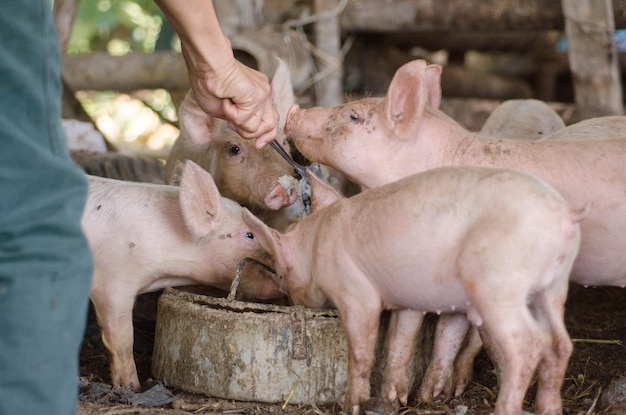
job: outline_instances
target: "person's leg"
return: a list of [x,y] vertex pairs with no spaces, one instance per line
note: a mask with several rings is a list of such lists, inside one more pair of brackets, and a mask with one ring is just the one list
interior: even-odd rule
[[80,225],[87,189],[87,180],[69,156],[61,125],[61,111],[60,59],[50,0],[23,0],[4,3],[0,19],[0,414],[75,414],[78,390],[78,359],[86,318],[92,271],[91,255]]

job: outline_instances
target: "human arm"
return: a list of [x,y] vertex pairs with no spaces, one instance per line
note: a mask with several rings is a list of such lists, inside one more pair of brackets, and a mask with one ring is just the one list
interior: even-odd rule
[[271,99],[271,88],[266,75],[244,65],[235,59],[230,42],[221,29],[211,0],[154,0],[180,37],[182,50],[187,67],[193,93],[200,106],[207,114],[228,120],[231,127],[244,138],[256,139],[255,145],[259,148],[274,139],[277,133],[278,116]]

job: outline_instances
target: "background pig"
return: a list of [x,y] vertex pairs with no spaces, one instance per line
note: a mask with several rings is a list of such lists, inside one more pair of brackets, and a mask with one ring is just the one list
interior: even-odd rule
[[[384,398],[407,403],[408,387],[405,371],[411,354],[410,346],[426,312],[465,313],[486,337],[497,366],[501,387],[495,410],[496,414],[521,414],[522,401],[534,370],[540,365],[536,410],[542,414],[561,414],[560,389],[572,347],[563,320],[569,273],[578,249],[580,235],[578,223],[587,212],[572,210],[554,189],[529,175],[507,170],[470,167],[446,167],[432,170],[332,203],[333,192],[325,192],[320,203],[329,205],[315,211],[284,234],[270,228],[248,213],[243,217],[258,238],[274,256],[277,273],[282,276],[293,303],[319,308],[330,302],[338,308],[348,338],[349,356],[348,388],[344,410],[353,415],[359,414],[360,404],[370,398],[370,375],[381,309],[393,310],[387,342],[386,373],[383,389]],[[321,182],[312,175],[313,196]]]
[[517,139],[534,140],[543,138],[565,127],[565,124],[560,116],[549,106],[545,103],[541,101],[533,99],[515,99],[505,101],[496,107],[489,116],[483,125],[479,133],[481,137],[488,138],[492,137],[498,139],[506,138],[509,139]]
[[[599,122],[604,125],[604,120],[597,119],[580,123],[574,128],[561,133],[554,134],[565,126],[563,120],[553,109],[542,101],[531,99],[506,100],[495,108],[478,133],[481,137],[499,139],[546,140],[579,140],[606,139],[607,137],[597,135]],[[429,401],[440,393],[460,395],[471,377],[474,359],[483,346],[477,331],[471,328],[463,340],[462,333],[468,330],[469,322],[461,316],[448,315],[441,317],[437,325],[436,342],[433,358],[426,372],[420,389],[422,400]]]
[[[95,269],[91,297],[102,331],[103,342],[111,354],[111,373],[113,385],[140,387],[133,356],[133,337],[132,314],[134,300],[137,295],[171,286],[194,284],[209,284],[227,290],[235,275],[240,260],[248,256],[267,262],[266,254],[242,218],[242,207],[233,201],[220,196],[210,175],[192,162],[187,162],[184,168],[180,187],[173,186],[128,182],[89,176],[90,185],[88,201],[82,221],[94,258]],[[257,268],[250,268],[257,273],[247,275],[240,283],[239,292],[245,297],[270,298],[278,295],[277,286]]]
[[[626,201],[626,140],[626,117],[614,116],[587,120],[559,130],[550,136],[537,141],[484,138],[471,133],[437,109],[441,99],[440,76],[442,67],[417,60],[400,67],[392,80],[386,97],[361,99],[333,108],[315,108],[301,111],[296,105],[290,110],[285,128],[302,154],[312,160],[330,165],[365,187],[376,187],[424,170],[447,165],[468,165],[505,167],[529,172],[551,183],[572,205],[579,206],[589,200],[593,201],[592,213],[581,223],[582,237],[580,252],[574,264],[571,280],[584,285],[626,285]],[[451,369],[435,359],[433,363],[438,369],[428,371],[420,392],[422,399],[429,400],[450,383]],[[435,343],[436,355],[439,343],[445,345],[442,354],[447,354],[453,361],[468,326],[467,322],[455,315],[456,322],[437,332],[447,340]],[[460,394],[467,379],[465,374],[471,373],[472,356],[463,363],[467,367],[451,388]]]
[[[212,175],[221,194],[225,197],[232,199],[249,208],[274,226],[283,228],[288,220],[289,214],[283,210],[271,212],[293,204],[297,196],[295,187],[284,188],[278,181],[281,176],[292,176],[296,173],[277,152],[268,145],[259,150],[255,148],[253,140],[244,139],[228,127],[226,121],[206,115],[189,92],[180,107],[180,135],[170,151],[165,168],[166,182],[171,183],[172,172],[178,160],[193,160]],[[284,62],[280,61],[272,81],[272,89],[273,101],[280,116],[278,142],[289,152],[283,131],[285,117],[288,109],[295,101],[288,69]]]

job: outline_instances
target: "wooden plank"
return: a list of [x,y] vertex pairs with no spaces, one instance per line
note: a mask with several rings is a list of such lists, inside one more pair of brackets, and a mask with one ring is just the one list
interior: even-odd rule
[[[415,0],[349,0],[345,10],[340,16],[341,29],[345,32],[428,32],[436,33],[461,32],[531,31],[560,30],[564,29],[564,18],[560,0],[482,0],[478,1],[454,0],[421,1]],[[295,18],[308,6],[310,11],[312,1],[292,0],[263,0],[261,12],[265,23],[281,23],[288,18]],[[616,28],[626,28],[626,1],[620,0],[613,4]]]
[[[174,91],[185,91],[190,88],[185,65],[181,55],[174,52],[135,53],[124,56],[112,56],[102,51],[91,54],[66,55],[63,64],[63,71],[68,82],[73,90],[117,90],[123,92],[129,92],[139,89],[146,89],[163,88]],[[566,55],[559,53],[548,57],[541,65],[529,68],[530,73],[542,71],[548,61],[554,78],[569,69]],[[626,53],[619,53],[618,58],[621,68],[626,68]],[[386,88],[396,68],[390,68],[387,80],[381,88]],[[545,100],[553,99],[550,95],[541,98]],[[355,63],[348,63],[346,68],[350,69]],[[359,60],[356,64],[363,65]],[[136,73],[133,68],[137,69]]]
[[317,49],[318,74],[321,74],[318,84],[317,105],[324,106],[335,106],[343,103],[342,67],[341,44],[340,45],[341,30],[338,18],[333,12],[337,8],[340,1],[336,0],[314,0],[314,14],[321,15],[327,14],[327,17],[323,18],[315,23],[314,28],[314,36]]
[[[69,42],[70,35],[79,6],[79,0],[55,0],[54,6],[55,23],[58,35],[59,49],[62,58],[65,59]],[[62,102],[62,114],[63,118],[71,118],[87,122],[91,122],[97,131],[97,127],[75,95],[74,92],[68,84],[65,73],[62,73],[62,83],[63,87]],[[107,146],[111,148],[110,144],[107,140]]]
[[114,90],[122,92],[128,92],[140,89],[149,89],[162,88],[170,90],[185,90],[190,88],[186,66],[181,54],[173,52],[133,53],[122,56],[112,56],[105,52],[94,52],[88,54],[70,55],[66,56],[63,63],[63,74],[73,90]]
[[55,19],[58,35],[61,55],[65,55],[66,53],[73,24],[78,8],[79,0],[56,0],[54,3],[54,9]]
[[566,17],[565,25],[569,48],[568,55],[570,67],[572,72],[576,103],[581,118],[588,118],[605,115],[623,114],[622,91],[616,50],[613,40],[613,35],[615,31],[612,0],[562,0],[563,10]]
[[230,37],[243,30],[252,28],[256,26],[254,14],[254,6],[251,0],[213,0],[214,7],[222,30],[225,35]]

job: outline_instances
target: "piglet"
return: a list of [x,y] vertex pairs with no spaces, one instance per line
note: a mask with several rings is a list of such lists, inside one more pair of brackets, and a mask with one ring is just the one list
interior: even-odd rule
[[485,138],[534,140],[544,138],[565,127],[565,123],[555,110],[545,103],[539,100],[533,99],[514,99],[504,101],[494,109],[486,120],[479,132],[480,136]]
[[[462,393],[471,376],[474,359],[483,346],[478,331],[469,327],[469,322],[461,316],[455,315],[447,315],[440,318],[437,325],[436,338],[433,357],[422,379],[420,390],[421,400],[428,401],[441,393],[458,395]],[[527,140],[556,139],[558,135],[550,136],[555,132],[565,127],[565,123],[555,110],[544,102],[534,99],[511,99],[503,102],[494,109],[486,120],[478,134],[482,138]],[[463,344],[460,344],[462,333],[467,332]]]
[[[135,297],[139,294],[155,291],[167,287],[194,284],[206,284],[227,290],[235,276],[238,265],[243,258],[250,257],[267,263],[269,258],[242,217],[243,208],[232,200],[221,197],[210,175],[193,162],[186,162],[182,173],[181,187],[174,186],[129,182],[89,176],[89,194],[82,224],[94,256],[94,277],[91,292],[91,297],[102,332],[103,341],[111,355],[111,376],[113,385],[131,386],[138,390],[140,386],[133,356],[133,331],[132,314]],[[239,293],[246,298],[272,298],[280,294],[270,275],[260,274],[246,274],[239,286]]]
[[[179,111],[180,125],[180,135],[170,151],[165,167],[166,183],[171,183],[172,173],[177,161],[192,160],[211,173],[221,194],[240,203],[279,227],[284,227],[289,221],[289,213],[282,209],[293,204],[297,199],[296,180],[278,180],[282,177],[292,178],[296,173],[277,152],[268,145],[259,150],[255,148],[253,140],[246,140],[228,127],[225,120],[208,116],[200,107],[190,90],[182,103]],[[289,148],[283,130],[286,113],[295,100],[287,66],[280,60],[272,80],[272,95],[275,106],[280,116],[278,142],[289,152]]]
[[[259,240],[273,256],[275,268],[294,303],[316,308],[331,304],[337,307],[348,339],[348,386],[344,411],[353,415],[359,414],[361,404],[370,398],[370,377],[381,310],[393,310],[388,337],[383,396],[390,401],[406,404],[409,387],[405,371],[412,352],[411,345],[426,312],[447,313],[464,313],[480,331],[494,356],[501,384],[494,414],[520,414],[524,396],[534,371],[538,368],[539,383],[535,409],[541,414],[561,414],[560,390],[572,346],[563,321],[569,273],[578,250],[580,234],[578,222],[588,213],[588,207],[573,210],[551,186],[529,175],[509,170],[480,167],[444,167],[417,174],[387,185],[366,191],[350,198],[332,201],[332,193],[326,193],[323,205],[283,234],[269,227],[247,212],[243,218]],[[313,195],[322,183],[311,174]]]
[[[285,128],[299,150],[308,159],[334,167],[365,188],[377,187],[416,173],[441,166],[464,165],[501,167],[529,172],[551,184],[574,206],[580,206],[590,200],[594,203],[589,216],[581,223],[582,233],[580,252],[573,266],[571,281],[586,285],[626,285],[626,204],[626,116],[601,117],[583,121],[559,130],[539,140],[519,140],[494,137],[485,138],[470,132],[438,110],[441,98],[440,79],[442,68],[419,59],[401,66],[392,79],[386,96],[361,99],[333,108],[315,108],[304,110],[295,105],[289,112]],[[462,316],[443,317],[450,323],[438,329],[433,370],[428,371],[421,387],[420,397],[428,402],[443,391],[461,394],[472,371],[473,355],[464,356],[457,363],[460,368],[452,381],[451,365],[470,325]]]

